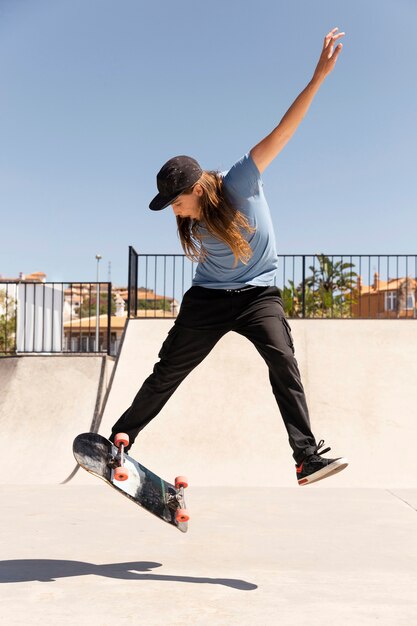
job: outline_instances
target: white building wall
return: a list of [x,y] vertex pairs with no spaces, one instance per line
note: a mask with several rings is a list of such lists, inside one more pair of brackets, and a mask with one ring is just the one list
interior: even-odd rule
[[63,330],[63,285],[59,284],[50,285],[29,283],[22,283],[17,286],[17,333],[16,340],[17,352],[58,352],[62,350]]

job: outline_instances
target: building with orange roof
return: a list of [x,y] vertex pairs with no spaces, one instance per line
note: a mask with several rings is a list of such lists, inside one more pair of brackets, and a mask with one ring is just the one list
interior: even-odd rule
[[21,272],[18,278],[6,278],[0,275],[0,283],[20,283],[24,282],[37,283],[45,283],[47,275],[43,272],[35,272],[31,274],[26,275]]
[[372,285],[364,285],[360,276],[358,276],[352,309],[352,317],[356,318],[377,319],[396,319],[417,318],[416,302],[417,288],[417,279],[410,277],[404,277],[389,279],[385,281],[380,279],[378,273],[374,273],[374,280]]

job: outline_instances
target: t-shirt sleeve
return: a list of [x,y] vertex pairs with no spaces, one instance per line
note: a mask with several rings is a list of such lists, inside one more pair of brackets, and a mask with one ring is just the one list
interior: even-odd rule
[[231,167],[231,168],[224,176],[224,184],[226,189],[232,196],[234,195],[243,198],[247,198],[259,195],[262,184],[261,175],[250,154],[247,153]]

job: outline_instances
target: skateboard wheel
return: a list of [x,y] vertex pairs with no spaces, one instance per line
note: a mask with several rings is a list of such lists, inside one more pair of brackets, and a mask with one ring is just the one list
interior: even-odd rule
[[119,433],[115,435],[114,442],[115,446],[119,448],[122,444],[126,447],[129,445],[129,437],[130,436],[125,433]]
[[188,522],[190,518],[190,516],[187,509],[181,509],[181,508],[176,511],[176,521],[179,522]]
[[124,481],[128,479],[129,475],[127,469],[123,467],[117,467],[114,471],[114,479],[117,481]]
[[175,478],[175,488],[178,489],[182,487],[184,488],[184,489],[188,487],[188,479],[184,476],[179,476]]

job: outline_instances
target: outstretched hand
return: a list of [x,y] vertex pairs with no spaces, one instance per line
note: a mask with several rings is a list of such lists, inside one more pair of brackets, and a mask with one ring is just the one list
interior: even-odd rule
[[340,42],[335,48],[335,43],[344,36],[345,32],[338,32],[339,28],[334,28],[327,34],[325,38],[322,52],[314,73],[313,78],[292,104],[274,130],[253,147],[250,153],[255,164],[261,174],[265,169],[279,153],[292,137],[306,113],[315,95],[326,77],[333,69],[343,46]]
[[346,34],[343,32],[336,32],[340,29],[336,27],[331,30],[325,37],[322,51],[314,73],[314,79],[324,80],[329,73],[333,70],[338,57],[343,47],[343,43],[340,43],[335,47],[336,42]]

